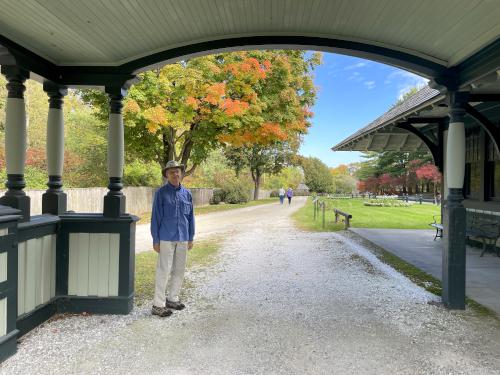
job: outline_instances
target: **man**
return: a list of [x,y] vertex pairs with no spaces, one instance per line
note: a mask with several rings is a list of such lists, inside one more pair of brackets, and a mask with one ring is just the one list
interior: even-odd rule
[[155,283],[155,291],[152,310],[152,314],[162,317],[171,316],[172,309],[181,310],[186,306],[179,299],[179,293],[183,282],[187,253],[193,246],[194,230],[194,217],[191,193],[181,185],[182,174],[184,166],[173,160],[168,162],[166,166],[162,171],[162,175],[167,179],[167,183],[156,192],[152,209],[151,230],[153,241],[153,248],[158,254]]

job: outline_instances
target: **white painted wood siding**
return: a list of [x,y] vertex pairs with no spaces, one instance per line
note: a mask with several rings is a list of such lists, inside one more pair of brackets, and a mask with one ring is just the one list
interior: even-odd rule
[[68,295],[85,296],[97,296],[101,297],[114,296],[118,296],[119,268],[119,234],[115,233],[71,233],[69,240],[69,263],[68,286]]
[[4,298],[0,300],[0,337],[6,334],[7,332],[7,298]]
[[3,282],[7,280],[7,266],[8,256],[7,252],[3,252],[5,253],[0,253],[0,282]]
[[38,306],[47,302],[55,296],[56,264],[56,235],[52,234],[41,238],[31,239],[27,241],[19,243],[18,248],[18,315],[30,312]]

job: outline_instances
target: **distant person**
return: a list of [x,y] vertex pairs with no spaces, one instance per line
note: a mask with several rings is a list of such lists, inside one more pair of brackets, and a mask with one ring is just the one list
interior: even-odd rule
[[279,193],[280,204],[283,205],[285,196],[285,190],[282,186],[279,190],[278,195]]
[[435,197],[435,201],[436,205],[440,205],[441,203],[441,196],[439,192],[437,192]]
[[179,299],[179,293],[183,282],[188,249],[192,249],[195,229],[194,224],[194,216],[191,192],[182,186],[181,182],[184,166],[173,160],[168,162],[162,173],[163,177],[167,179],[167,183],[156,191],[154,199],[151,222],[151,233],[153,240],[153,250],[158,253],[155,282],[155,290],[152,310],[152,314],[165,317],[172,315],[172,309],[181,310],[186,306]]
[[288,199],[288,203],[289,205],[291,204],[291,200],[293,196],[293,192],[292,188],[289,187],[286,193],[286,195]]

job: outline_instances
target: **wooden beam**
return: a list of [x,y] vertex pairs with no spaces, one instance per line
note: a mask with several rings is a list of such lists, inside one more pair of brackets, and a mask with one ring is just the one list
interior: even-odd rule
[[403,136],[403,140],[400,145],[398,149],[399,152],[404,146],[405,146],[410,135],[411,134],[404,134]]
[[465,104],[464,108],[468,114],[476,120],[484,129],[490,137],[494,142],[497,152],[500,152],[500,128],[492,122],[485,116],[469,104]]

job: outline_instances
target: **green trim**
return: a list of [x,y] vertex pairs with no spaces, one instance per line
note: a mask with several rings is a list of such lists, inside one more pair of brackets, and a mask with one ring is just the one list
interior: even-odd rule
[[16,64],[36,73],[58,84],[69,85],[81,84],[106,86],[117,85],[122,85],[127,81],[133,79],[136,72],[153,65],[180,59],[187,56],[204,52],[221,50],[229,48],[239,48],[243,49],[248,46],[264,48],[277,45],[292,46],[296,48],[315,49],[365,58],[405,69],[427,77],[445,76],[454,75],[454,72],[442,65],[427,59],[418,56],[384,47],[359,42],[330,38],[291,35],[279,36],[254,36],[222,39],[196,43],[167,50],[134,60],[119,66],[58,66],[23,47],[5,37],[0,35],[0,44],[7,49],[9,53],[4,53],[4,64]]
[[500,65],[500,38],[497,38],[496,40],[487,46],[475,53],[470,57],[458,65],[458,70],[460,73],[459,81],[461,86],[470,83],[476,79],[484,76],[496,71]]
[[119,250],[119,290],[118,292],[119,296],[126,296],[134,294],[135,259],[135,230],[136,226],[135,221],[129,224],[129,230],[124,233],[120,233]]
[[18,317],[17,318],[17,328],[19,331],[19,338],[25,334],[30,331],[34,328],[46,321],[51,317],[57,312],[57,306],[54,302],[58,299],[54,297],[52,300]]
[[80,313],[84,312],[98,314],[120,314],[125,315],[131,312],[133,308],[134,295],[132,294],[128,296],[108,297],[79,297],[69,296],[59,297],[57,301],[57,312],[60,313],[69,312],[76,313]]
[[18,242],[23,242],[31,239],[44,237],[44,236],[57,233],[60,220],[58,216],[46,215],[41,215],[39,216],[33,216],[30,221],[24,223],[20,223],[18,227]]
[[0,340],[0,362],[2,362],[9,357],[16,353],[17,349],[17,344],[18,330],[14,330],[3,336]]

